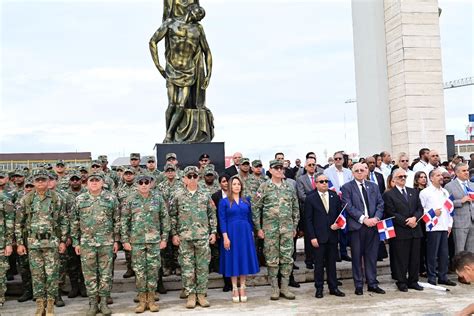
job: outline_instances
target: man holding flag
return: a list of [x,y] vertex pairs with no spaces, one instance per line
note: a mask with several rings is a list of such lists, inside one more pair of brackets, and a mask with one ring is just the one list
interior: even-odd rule
[[314,266],[314,276],[316,291],[315,298],[323,298],[324,272],[324,268],[326,268],[327,280],[330,294],[341,297],[346,295],[338,289],[337,284],[336,266],[337,254],[338,230],[341,228],[335,223],[342,209],[341,201],[337,194],[333,191],[328,191],[328,177],[321,173],[315,174],[315,190],[307,194],[304,205],[305,224],[306,223],[305,231],[312,246]]
[[427,259],[427,265],[428,283],[436,285],[436,278],[438,275],[438,283],[454,287],[456,283],[449,280],[447,275],[448,269],[448,238],[453,225],[453,219],[449,213],[444,207],[445,202],[450,196],[447,190],[442,188],[443,178],[441,168],[436,168],[429,173],[429,177],[432,184],[420,193],[420,200],[426,214],[432,209],[438,220],[436,225],[427,225],[427,251],[426,255]]
[[474,252],[474,185],[469,180],[469,172],[467,163],[460,163],[455,166],[456,179],[447,184],[445,188],[453,197],[454,210],[453,221],[453,233],[455,248],[455,254],[465,251]]
[[383,194],[384,206],[384,213],[386,217],[393,217],[393,221],[395,230],[396,237],[389,240],[392,256],[390,259],[392,263],[393,273],[398,289],[403,292],[407,292],[408,288],[418,290],[424,290],[418,283],[420,258],[420,241],[423,234],[417,221],[423,214],[423,208],[419,198],[418,191],[406,186],[407,175],[405,169],[399,168],[393,172],[393,178],[396,186]]

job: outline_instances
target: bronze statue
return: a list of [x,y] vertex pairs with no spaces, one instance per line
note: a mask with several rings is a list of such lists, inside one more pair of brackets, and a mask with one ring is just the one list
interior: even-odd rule
[[[205,17],[205,10],[199,6],[198,1],[186,0],[165,0],[164,15],[164,22],[154,34],[150,40],[149,45],[153,60],[159,72],[167,80],[168,102],[168,107],[166,111],[166,136],[163,143],[183,143],[210,142],[214,135],[213,117],[211,112],[205,105],[205,91],[208,86],[212,71],[212,57],[203,28],[199,22]],[[160,65],[157,44],[165,38],[165,53],[166,65],[165,69]]]

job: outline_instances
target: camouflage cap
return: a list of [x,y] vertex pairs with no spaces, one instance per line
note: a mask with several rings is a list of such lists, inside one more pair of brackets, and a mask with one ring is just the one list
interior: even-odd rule
[[270,160],[269,164],[271,169],[272,168],[273,168],[277,166],[283,166],[283,161],[281,160],[273,159],[274,160]]
[[174,153],[167,153],[165,157],[166,161],[167,160],[171,158],[177,159],[177,155]]
[[0,177],[4,177],[4,178],[8,176],[8,173],[4,170],[0,170]]
[[188,166],[184,169],[184,173],[187,177],[187,175],[194,174],[199,175],[199,169],[195,166]]
[[83,166],[79,166],[78,171],[82,172],[83,171],[88,172],[89,171],[87,167]]
[[48,170],[52,170],[52,165],[49,163],[48,163],[44,165],[44,168]]
[[131,160],[135,159],[140,160],[140,153],[131,153],[130,156],[130,160]]
[[58,180],[58,175],[54,172],[48,172],[49,179],[56,180]]
[[150,175],[148,174],[139,174],[136,179],[137,183],[139,181],[147,180],[151,181],[155,179]]
[[25,186],[28,185],[33,185],[34,181],[33,177],[31,175],[29,178],[28,176],[25,180]]
[[36,170],[33,175],[34,180],[39,179],[49,179],[49,172],[43,169],[38,169],[40,170]]
[[19,169],[15,169],[12,173],[12,177],[13,176],[25,177],[25,173],[24,171]]
[[116,171],[122,171],[123,172],[126,168],[123,166],[117,166],[116,169]]
[[131,168],[125,168],[124,171],[124,175],[126,173],[130,173],[135,174],[135,170]]
[[212,166],[213,167],[209,166],[205,166],[207,167],[204,170],[204,175],[208,175],[210,174],[214,175],[215,173],[214,167]]
[[92,179],[96,178],[94,179],[104,180],[104,177],[102,172],[93,172],[88,175],[87,179]]
[[249,158],[241,158],[240,160],[240,164],[244,164],[245,163],[250,164],[250,162]]
[[61,165],[66,166],[66,162],[65,164],[64,160],[57,160],[55,164],[56,166]]
[[73,171],[73,172],[69,174],[69,177],[70,181],[73,177],[77,177],[77,178],[81,179],[81,175],[80,172],[76,171]]
[[91,167],[96,165],[97,166],[101,166],[102,164],[102,162],[98,160],[92,160],[91,165]]
[[171,170],[176,171],[176,166],[174,164],[168,163],[164,166],[164,169],[162,170],[166,171],[170,169],[173,169]]
[[252,161],[252,166],[254,167],[263,166],[262,162],[260,162],[262,161],[257,159]]
[[146,162],[147,162],[151,161],[156,162],[156,160],[154,156],[146,156],[144,157]]
[[107,155],[99,155],[97,159],[98,160],[102,162],[103,163],[108,162],[108,158]]

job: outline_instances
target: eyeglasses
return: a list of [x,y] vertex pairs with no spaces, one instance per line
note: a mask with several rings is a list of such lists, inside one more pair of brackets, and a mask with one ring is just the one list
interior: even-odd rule
[[95,165],[91,166],[91,168],[98,168],[102,167],[98,165]]
[[341,157],[335,157],[334,160],[343,160],[343,158]]
[[97,178],[93,178],[89,179],[89,182],[97,182],[101,181]]
[[209,159],[202,159],[199,161],[204,162],[209,162]]
[[356,173],[361,173],[365,171],[365,169],[358,169],[353,171]]
[[186,178],[191,179],[197,179],[198,177],[198,175],[196,174],[191,174],[186,176],[188,177]]
[[34,185],[25,185],[25,188],[34,188]]
[[407,177],[407,175],[401,175],[396,177],[399,179],[406,179]]
[[276,166],[271,169],[274,169],[279,171],[283,169],[283,167],[281,166]]
[[330,180],[318,180],[320,181],[316,181],[321,184],[326,183],[330,182],[328,181]]
[[168,169],[164,172],[174,172],[176,171],[172,169]]
[[400,162],[409,162],[409,160],[400,160]]
[[140,160],[136,158],[131,158],[130,160],[132,161],[136,160]]
[[149,163],[154,163],[156,162],[151,160],[149,161],[147,162]]
[[314,167],[316,164],[309,163],[311,164],[307,164],[307,166],[312,167]]
[[138,181],[138,184],[141,185],[149,185],[150,183],[150,181],[149,180],[146,180],[142,181]]

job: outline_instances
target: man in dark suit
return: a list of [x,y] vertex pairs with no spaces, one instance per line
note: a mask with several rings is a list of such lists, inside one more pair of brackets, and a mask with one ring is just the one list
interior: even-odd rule
[[342,205],[347,204],[346,210],[348,214],[347,223],[351,240],[352,264],[352,269],[356,295],[363,295],[363,283],[362,262],[364,262],[364,269],[365,275],[368,285],[368,291],[380,294],[385,294],[385,291],[380,288],[376,279],[377,271],[377,257],[379,242],[379,238],[376,224],[383,216],[384,203],[378,187],[376,184],[366,180],[368,173],[368,169],[367,164],[357,163],[352,168],[353,174],[355,179],[343,185],[341,189],[342,195]]
[[337,284],[336,268],[338,236],[338,226],[334,224],[342,209],[340,199],[336,193],[332,191],[328,191],[328,178],[322,173],[315,174],[315,183],[316,189],[307,194],[304,205],[304,209],[306,228],[305,236],[307,236],[311,244],[313,253],[314,271],[314,276],[316,291],[315,298],[323,298],[324,268],[326,268],[327,280],[330,294],[342,297],[346,295],[338,289]]
[[416,221],[423,215],[423,208],[417,191],[406,186],[407,175],[405,169],[399,168],[393,172],[393,177],[396,186],[383,194],[385,217],[394,217],[393,221],[396,235],[396,237],[389,240],[391,251],[391,255],[390,259],[392,263],[393,274],[395,278],[398,289],[403,292],[407,292],[408,288],[418,290],[424,290],[418,283],[419,276],[420,250],[420,241],[423,234],[421,228]]
[[240,159],[242,158],[242,154],[239,152],[235,152],[237,153],[234,153],[232,158],[233,162],[233,165],[225,169],[224,172],[230,176],[228,177],[231,177],[239,173]]

